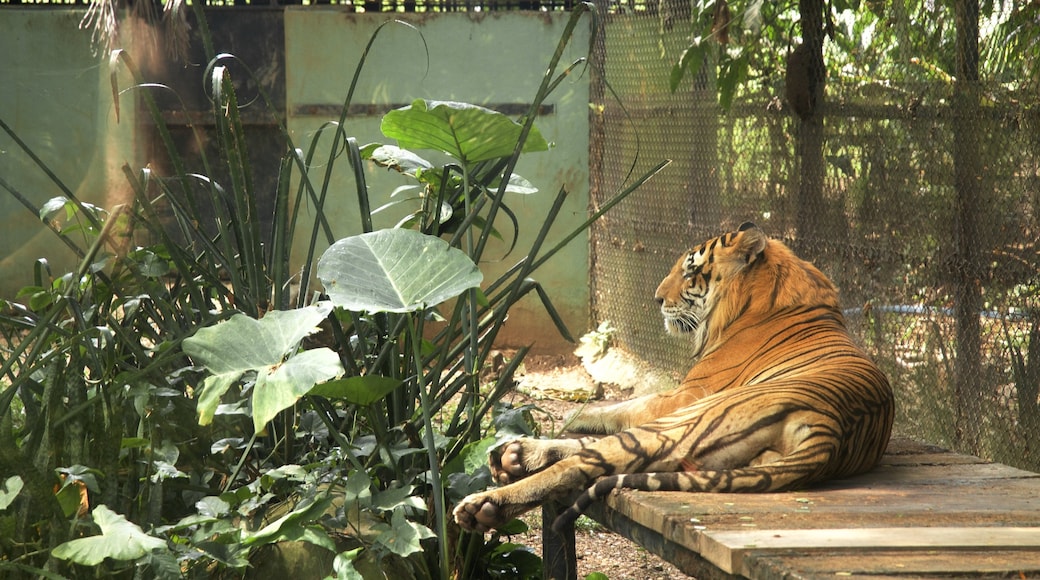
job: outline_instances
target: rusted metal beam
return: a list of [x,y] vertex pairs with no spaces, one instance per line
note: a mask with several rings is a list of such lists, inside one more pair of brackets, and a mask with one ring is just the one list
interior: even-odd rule
[[558,533],[552,529],[552,523],[556,518],[569,504],[550,501],[542,505],[542,519],[543,579],[548,580],[577,580],[575,533],[573,524],[569,525]]
[[[388,104],[351,104],[348,109],[348,116],[359,117],[367,116],[374,117],[380,117],[393,110],[408,106],[411,103],[390,103]],[[304,103],[293,107],[293,116],[307,116],[338,117],[342,109],[342,104],[327,104],[323,103],[309,104]],[[508,116],[518,116],[526,114],[530,108],[530,104],[520,103],[491,103],[480,105]],[[555,114],[555,104],[544,104],[538,108],[537,116],[543,116]]]

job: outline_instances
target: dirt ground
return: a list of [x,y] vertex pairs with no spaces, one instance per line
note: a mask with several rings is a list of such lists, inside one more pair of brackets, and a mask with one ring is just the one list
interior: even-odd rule
[[[586,372],[578,358],[574,355],[542,356],[528,356],[524,362],[517,391],[507,396],[506,400],[516,405],[531,403],[546,412],[536,416],[545,435],[560,427],[565,417],[585,403],[566,400],[568,392],[573,390],[598,392],[597,400],[622,400],[630,397],[632,392],[608,383],[598,383]],[[604,574],[611,580],[686,580],[693,577],[684,574],[671,565],[627,539],[607,530],[591,519],[581,518],[576,525],[577,578],[583,578],[595,571]],[[536,510],[523,518],[531,528],[530,533],[512,539],[528,546],[541,555],[541,530],[540,513]]]

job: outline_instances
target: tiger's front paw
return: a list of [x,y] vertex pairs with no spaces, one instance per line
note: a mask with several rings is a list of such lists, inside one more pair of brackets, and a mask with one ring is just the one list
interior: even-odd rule
[[455,521],[465,530],[477,532],[487,532],[504,524],[508,520],[500,506],[493,502],[486,492],[465,497],[455,508],[453,512]]
[[529,475],[534,471],[524,463],[526,439],[518,439],[507,443],[493,450],[489,457],[490,468],[494,481],[500,485],[504,485],[515,482]]
[[570,439],[543,439],[521,438],[506,443],[491,451],[489,461],[492,476],[500,486],[516,482],[546,468],[555,463],[580,451],[583,446],[582,440]]

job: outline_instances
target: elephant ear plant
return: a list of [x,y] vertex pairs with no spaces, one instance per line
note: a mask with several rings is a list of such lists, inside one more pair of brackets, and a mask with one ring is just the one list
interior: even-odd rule
[[[416,170],[395,166],[416,179],[424,189],[410,225],[441,235],[401,228],[364,233],[334,242],[317,261],[317,276],[323,286],[323,302],[254,321],[239,314],[184,341],[184,350],[210,371],[199,397],[199,418],[205,424],[226,405],[251,413],[256,436],[277,413],[292,413],[296,425],[315,414],[334,443],[343,468],[331,468],[327,460],[316,467],[330,483],[322,493],[353,498],[328,515],[326,526],[345,529],[356,547],[337,554],[338,570],[363,570],[371,560],[398,562],[417,576],[450,577],[452,567],[460,577],[539,577],[539,558],[497,537],[463,536],[449,523],[447,503],[491,482],[484,458],[495,437],[487,434],[490,418],[527,349],[521,349],[491,385],[480,384],[480,374],[511,304],[534,291],[564,334],[570,336],[543,289],[529,274],[583,230],[597,215],[544,252],[541,248],[566,195],[560,191],[527,254],[497,280],[486,281],[475,263],[495,228],[494,212],[504,207],[503,200],[522,180],[510,172],[522,150],[544,150],[548,146],[533,125],[517,123],[496,112],[465,103],[415,101],[411,106],[387,114],[383,132],[414,148],[440,150],[453,160],[437,168],[414,152],[397,146],[371,145],[357,150],[385,165],[387,150]],[[331,364],[327,347],[299,349],[296,345],[331,308],[325,331],[342,365]],[[407,493],[418,500],[388,510],[381,503],[361,502],[359,489],[372,496]],[[297,381],[272,393],[271,380],[290,367]],[[257,346],[257,340],[278,333],[287,338]],[[535,145],[523,145],[523,136],[533,136]],[[446,204],[455,220],[443,219]],[[250,404],[228,402],[248,396]],[[227,395],[236,381],[235,397]],[[510,531],[523,530],[519,521]],[[503,414],[503,422],[517,415]]]
[[[184,351],[211,373],[204,382],[198,404],[199,422],[210,423],[221,399],[235,383],[248,387],[255,436],[278,414],[293,408],[301,398],[309,394],[315,409],[331,411],[323,416],[342,445],[339,451],[349,458],[349,468],[342,471],[344,488],[362,483],[362,491],[378,494],[386,489],[368,490],[380,479],[366,474],[380,471],[365,463],[364,432],[375,427],[374,445],[396,468],[387,481],[402,482],[414,476],[401,468],[408,460],[408,444],[392,436],[395,430],[378,407],[402,398],[421,401],[419,417],[409,417],[422,432],[426,455],[420,459],[422,479],[431,486],[437,521],[442,523],[445,512],[432,414],[438,407],[426,381],[427,370],[423,355],[422,322],[435,306],[479,285],[484,276],[468,256],[439,238],[411,230],[395,229],[372,232],[339,240],[328,249],[318,262],[318,274],[331,300],[288,311],[273,311],[257,320],[240,313],[215,326],[201,329],[183,343]],[[363,365],[349,378],[337,355],[327,347],[300,349],[300,343],[331,312],[333,305],[353,314],[359,322],[355,329],[365,327],[364,317],[381,315],[401,330],[389,343],[396,347],[395,359],[414,365],[414,369],[396,367],[381,375]],[[375,525],[366,533],[358,520],[349,523],[364,542],[403,558],[423,550],[420,541],[436,537],[427,526],[406,521],[404,510],[393,511],[390,527]],[[424,501],[404,505],[413,518],[427,510]],[[345,422],[353,426],[346,439],[341,430]],[[353,508],[374,510],[380,506],[352,504]],[[364,414],[364,419],[351,421],[350,413]],[[356,350],[349,358],[366,358],[365,354]],[[416,413],[412,405],[398,417]],[[351,333],[350,343],[361,337]],[[325,494],[336,489],[335,485],[326,488]],[[407,485],[408,493],[418,486]],[[369,521],[379,521],[378,513]]]
[[[300,324],[286,329],[282,315],[268,323],[272,313],[254,322],[238,315],[185,341],[184,349],[211,371],[199,399],[199,419],[208,421],[242,370],[250,373],[237,392],[249,394],[254,427],[259,432],[277,412],[295,413],[297,425],[312,413],[318,416],[344,464],[342,469],[316,468],[331,478],[323,493],[352,497],[325,520],[327,526],[344,528],[359,547],[338,552],[338,570],[363,570],[369,561],[395,561],[420,577],[467,577],[540,577],[540,561],[531,553],[494,535],[487,543],[481,535],[462,535],[448,522],[448,503],[490,483],[485,454],[496,438],[487,434],[491,417],[527,349],[521,349],[491,385],[480,384],[480,375],[511,304],[534,291],[563,334],[570,336],[545,292],[529,275],[598,217],[598,213],[546,251],[541,247],[567,194],[559,192],[527,254],[497,280],[485,281],[476,263],[489,237],[496,233],[494,216],[508,194],[525,181],[510,172],[522,150],[544,150],[548,146],[531,124],[519,124],[493,111],[465,103],[415,101],[411,106],[387,114],[383,132],[415,149],[437,149],[454,160],[437,168],[412,151],[398,146],[370,145],[357,151],[414,177],[423,187],[418,209],[407,223],[423,231],[392,229],[364,233],[334,242],[316,263],[325,301],[284,314]],[[325,332],[342,364],[335,369],[325,347],[295,351],[290,344],[303,338],[302,330],[312,330],[332,305]],[[358,501],[358,488],[373,496],[408,494],[419,501],[397,504],[393,511],[378,503]],[[296,383],[271,394],[268,379],[288,367],[298,370]],[[264,348],[249,344],[271,333],[265,326],[291,338]],[[637,188],[653,171],[622,192],[602,212]],[[516,413],[503,413],[499,423],[515,421]],[[328,381],[320,377],[335,370],[339,376]],[[533,136],[535,145],[524,145],[524,136]],[[401,162],[387,163],[389,150]],[[506,531],[522,531],[519,521]]]

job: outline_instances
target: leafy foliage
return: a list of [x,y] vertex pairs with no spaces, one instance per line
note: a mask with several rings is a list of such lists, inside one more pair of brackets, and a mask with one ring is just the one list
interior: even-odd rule
[[[828,80],[884,91],[893,90],[884,83],[951,82],[956,75],[956,21],[952,5],[921,0],[902,3],[840,1],[823,3],[824,30],[830,42],[824,44]],[[691,44],[675,58],[669,86],[675,91],[685,78],[697,78],[704,73],[715,87],[722,108],[729,108],[736,98],[767,94],[770,87],[782,86],[787,57],[801,42],[799,3],[775,3],[758,0],[698,0],[691,4]],[[1040,31],[1035,25],[1040,9],[1035,5],[998,1],[979,2],[981,62],[978,67],[992,80],[1014,91],[1034,87],[1040,66]]]
[[[338,124],[329,124],[303,149],[281,128],[286,143],[269,235],[257,228],[256,195],[235,88],[222,55],[213,54],[206,72],[221,160],[201,158],[205,173],[188,171],[151,93],[129,53],[115,50],[110,59],[118,108],[117,70],[127,70],[164,146],[173,175],[123,168],[136,199],[110,213],[67,195],[30,209],[82,258],[76,271],[56,276],[42,260],[36,264],[37,280],[17,301],[4,302],[0,326],[8,345],[0,371],[9,382],[0,391],[0,473],[11,474],[0,489],[0,520],[3,574],[86,576],[138,573],[156,577],[208,577],[220,570],[242,570],[255,563],[265,545],[296,543],[328,555],[336,578],[375,577],[384,569],[399,577],[533,578],[541,573],[537,557],[498,536],[461,535],[448,520],[447,503],[491,481],[484,461],[498,420],[504,431],[519,415],[496,412],[526,351],[522,349],[490,383],[480,377],[510,307],[527,294],[539,298],[562,333],[568,334],[546,291],[530,276],[580,230],[549,249],[542,246],[566,193],[561,191],[539,227],[536,241],[507,273],[487,281],[476,266],[490,236],[501,237],[500,221],[516,234],[521,225],[508,207],[509,196],[533,194],[537,188],[512,172],[521,153],[548,149],[530,114],[516,122],[496,112],[464,103],[421,101],[387,115],[384,133],[398,143],[361,147],[342,131],[353,85]],[[413,176],[421,190],[416,210],[400,229],[372,232],[369,194],[360,165],[367,159]],[[333,163],[348,163],[356,176],[362,235],[333,241],[322,211]],[[572,17],[531,106],[533,112],[574,66],[558,72],[563,48],[590,7],[582,4]],[[310,227],[302,278],[295,277],[289,263],[295,229]],[[440,167],[424,160],[410,148],[436,148],[452,158]],[[312,223],[301,220],[305,201],[317,212]],[[635,189],[649,174],[621,193],[593,219]],[[128,247],[118,234],[138,228]],[[319,239],[331,246],[318,260]],[[160,203],[172,213],[172,220],[161,218]],[[310,288],[315,270],[323,288]],[[204,30],[202,7],[193,6]]]
[[205,380],[198,401],[199,424],[210,425],[220,400],[232,385],[248,372],[253,385],[251,403],[255,431],[263,431],[269,421],[282,411],[290,407],[317,384],[342,375],[343,368],[334,352],[327,348],[315,349],[293,356],[306,336],[317,330],[317,326],[331,312],[331,304],[326,302],[288,311],[271,311],[261,319],[254,319],[240,313],[215,326],[203,328],[181,343],[185,353],[211,373]]
[[166,543],[161,539],[148,535],[138,526],[128,521],[102,504],[93,509],[93,520],[100,530],[100,535],[71,540],[56,547],[51,554],[56,558],[70,560],[82,565],[96,566],[108,558],[115,560],[132,561],[145,556],[148,552],[166,547]]

